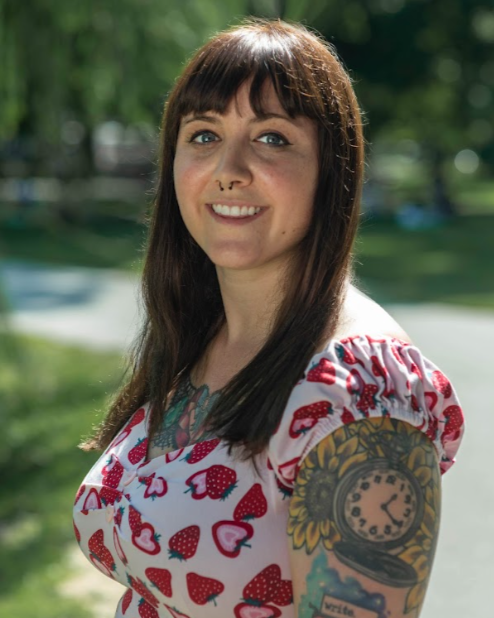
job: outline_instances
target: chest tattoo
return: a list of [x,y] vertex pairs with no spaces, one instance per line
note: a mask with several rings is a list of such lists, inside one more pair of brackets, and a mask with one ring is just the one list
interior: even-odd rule
[[210,411],[220,396],[222,391],[211,392],[206,384],[196,388],[192,383],[188,375],[178,386],[167,410],[161,427],[151,440],[152,445],[159,448],[175,450],[186,446],[197,440],[205,434],[203,425]]

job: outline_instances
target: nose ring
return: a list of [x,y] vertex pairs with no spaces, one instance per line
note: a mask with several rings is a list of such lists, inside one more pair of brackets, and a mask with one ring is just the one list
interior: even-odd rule
[[[221,181],[218,180],[219,186],[221,191],[224,191],[224,187],[222,185]],[[232,190],[234,182],[232,180],[229,185],[229,190]]]

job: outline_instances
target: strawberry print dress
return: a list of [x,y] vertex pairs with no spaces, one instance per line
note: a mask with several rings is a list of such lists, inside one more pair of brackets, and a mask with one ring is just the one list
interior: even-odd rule
[[413,345],[392,338],[374,339],[364,335],[330,342],[325,350],[313,357],[303,377],[293,389],[280,424],[264,453],[258,458],[259,476],[250,462],[242,462],[235,450],[228,456],[226,445],[214,437],[155,458],[146,459],[150,408],[146,405],[137,410],[86,476],[75,497],[74,528],[81,550],[98,570],[127,587],[116,609],[115,618],[295,618],[288,551],[290,540],[286,531],[289,500],[302,460],[317,443],[343,425],[369,417],[387,416],[409,423],[425,433],[435,445],[442,473],[451,467],[463,433],[463,415],[453,387],[444,374]]

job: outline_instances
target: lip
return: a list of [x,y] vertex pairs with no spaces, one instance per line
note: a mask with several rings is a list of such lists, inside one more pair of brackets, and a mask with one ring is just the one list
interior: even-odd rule
[[[244,225],[258,219],[268,208],[263,207],[237,200],[222,200],[215,202],[205,204],[208,210],[213,219],[221,223],[231,225]],[[261,208],[259,212],[253,215],[249,215],[237,217],[231,217],[223,216],[215,212],[212,207],[212,203],[230,206],[237,206],[241,207],[243,206]]]

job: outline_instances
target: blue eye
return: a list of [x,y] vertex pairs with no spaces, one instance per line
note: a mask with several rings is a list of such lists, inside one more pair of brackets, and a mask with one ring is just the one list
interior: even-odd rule
[[277,133],[266,133],[259,138],[259,140],[266,144],[273,146],[284,146],[290,144],[287,140]]
[[201,144],[207,144],[213,142],[217,139],[215,134],[209,131],[199,131],[190,138],[190,142]]

